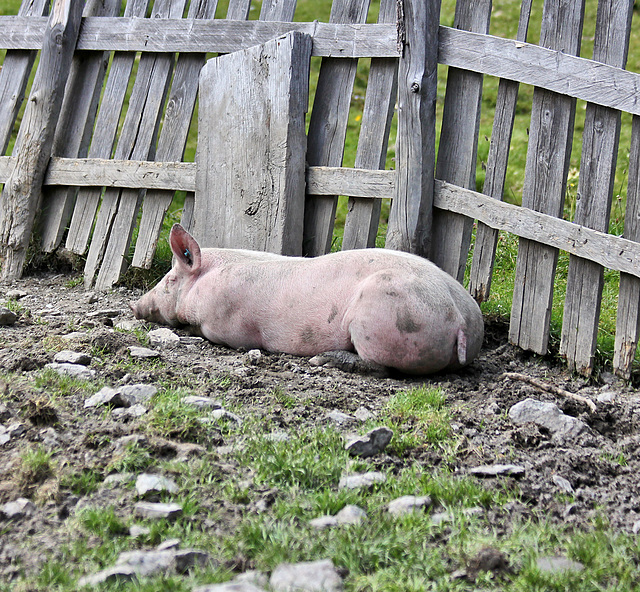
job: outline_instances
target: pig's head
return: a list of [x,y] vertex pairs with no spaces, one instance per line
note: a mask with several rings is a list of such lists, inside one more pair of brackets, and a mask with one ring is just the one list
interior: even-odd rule
[[172,268],[156,286],[137,301],[129,304],[136,318],[173,326],[178,326],[186,323],[186,319],[181,318],[179,307],[182,294],[191,287],[198,277],[201,269],[201,250],[196,240],[179,224],[175,224],[171,230],[169,240],[171,249],[174,255]]

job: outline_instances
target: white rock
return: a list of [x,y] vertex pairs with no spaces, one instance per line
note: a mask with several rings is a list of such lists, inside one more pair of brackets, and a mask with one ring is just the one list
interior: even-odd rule
[[392,501],[387,505],[388,512],[394,516],[398,516],[414,512],[418,510],[423,510],[431,506],[432,502],[431,498],[428,496],[420,496],[406,495]]
[[0,508],[0,513],[7,519],[14,520],[18,520],[31,515],[35,512],[36,508],[32,501],[25,498],[19,498],[14,501],[6,503]]
[[354,489],[362,487],[370,487],[377,483],[384,483],[388,479],[384,473],[372,471],[367,473],[346,475],[346,476],[341,477],[338,487],[347,489]]
[[277,566],[271,575],[270,582],[271,588],[276,592],[341,592],[343,588],[343,582],[331,559],[312,562],[304,562],[295,564],[283,563]]
[[327,419],[339,426],[347,425],[355,422],[356,418],[355,417],[334,409],[327,413],[326,418]]
[[180,337],[171,330],[165,327],[162,327],[148,332],[149,340],[151,347],[170,348],[174,348],[180,344]]
[[565,414],[553,403],[547,403],[528,398],[511,407],[509,411],[509,417],[514,423],[519,424],[530,422],[535,423],[547,429],[556,436],[572,438],[577,436],[587,430],[587,425],[583,422],[575,418]]
[[146,497],[164,492],[177,493],[179,489],[176,483],[172,480],[161,475],[149,474],[142,474],[137,477],[136,484],[136,488],[137,494],[141,497]]
[[155,350],[143,347],[135,346],[130,346],[128,347],[131,357],[139,359],[147,359],[160,357],[160,353]]
[[206,408],[221,409],[222,405],[219,401],[209,397],[191,395],[189,396],[183,397],[182,401],[186,404],[195,406],[201,408]]
[[179,504],[171,503],[137,502],[134,508],[135,514],[139,516],[151,519],[168,519],[172,520],[176,519],[182,515],[182,508]]
[[97,372],[82,365],[67,363],[57,363],[55,362],[46,364],[46,367],[63,376],[68,376],[83,380],[88,380],[94,378]]
[[63,350],[54,355],[54,362],[59,363],[79,364],[80,365],[86,366],[90,364],[92,359],[90,355],[83,353],[70,350]]

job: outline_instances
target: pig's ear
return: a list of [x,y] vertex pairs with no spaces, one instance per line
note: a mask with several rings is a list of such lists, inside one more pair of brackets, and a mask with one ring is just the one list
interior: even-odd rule
[[169,239],[171,248],[176,260],[177,265],[183,267],[186,272],[192,273],[199,270],[201,263],[201,250],[196,240],[179,224],[174,224],[171,230]]

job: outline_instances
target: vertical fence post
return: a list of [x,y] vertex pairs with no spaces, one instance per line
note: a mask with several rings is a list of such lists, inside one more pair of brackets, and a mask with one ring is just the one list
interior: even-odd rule
[[429,256],[433,201],[435,161],[435,107],[437,91],[437,66],[440,11],[440,0],[398,0],[398,20],[399,42],[403,46],[398,69],[398,121],[396,155],[396,189],[390,213],[385,247]]
[[79,30],[84,1],[80,0],[56,0],[47,24],[39,63],[16,142],[18,146],[17,160],[14,170],[5,184],[0,201],[0,261],[2,265],[1,277],[6,280],[20,277],[26,258],[27,250],[42,194],[42,184],[51,153],[56,123],[61,109],[64,88],[68,77]]

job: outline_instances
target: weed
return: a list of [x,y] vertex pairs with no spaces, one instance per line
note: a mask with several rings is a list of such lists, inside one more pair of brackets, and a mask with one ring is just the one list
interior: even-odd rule
[[106,472],[125,473],[130,472],[134,473],[141,472],[153,465],[155,462],[148,450],[136,443],[131,443],[124,448],[121,452],[115,455],[107,466]]
[[67,489],[77,495],[82,496],[87,495],[97,490],[101,482],[103,477],[101,472],[95,469],[91,469],[85,468],[85,469],[68,473],[61,478],[60,485],[62,488]]
[[87,531],[102,537],[107,538],[128,534],[128,527],[123,520],[117,516],[113,507],[111,506],[105,508],[89,507],[83,508],[76,513],[76,518],[80,525]]
[[53,451],[49,450],[43,445],[38,444],[28,447],[25,451],[20,454],[20,465],[17,474],[17,483],[20,488],[24,490],[43,482],[53,475],[54,464],[52,460]]

